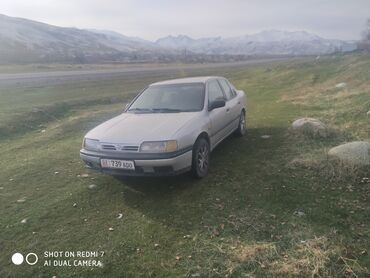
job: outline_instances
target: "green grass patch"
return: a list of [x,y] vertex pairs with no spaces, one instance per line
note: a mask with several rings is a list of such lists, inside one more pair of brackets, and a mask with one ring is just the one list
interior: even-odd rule
[[[342,174],[326,157],[326,151],[331,147],[351,139],[368,140],[369,118],[364,110],[369,109],[369,78],[356,73],[368,70],[370,57],[354,55],[341,57],[325,57],[318,61],[308,59],[212,70],[175,72],[170,76],[144,76],[133,78],[97,80],[38,88],[8,88],[0,93],[1,158],[0,165],[0,277],[36,276],[77,277],[179,277],[238,277],[247,276],[262,277],[311,276],[334,277],[352,276],[365,277],[370,274],[370,202],[370,184],[362,182],[362,178],[370,176],[369,168]],[[248,136],[243,138],[229,137],[212,154],[210,174],[205,179],[195,180],[187,175],[171,178],[135,178],[119,179],[87,170],[78,157],[83,135],[92,127],[120,113],[124,102],[130,99],[134,93],[152,81],[174,77],[211,74],[226,75],[237,87],[248,92]],[[44,251],[84,251],[104,251],[103,267],[50,267],[42,265]],[[303,116],[318,117],[336,131],[334,135],[325,139],[304,138],[294,136],[288,131],[292,120]],[[11,254],[34,252],[39,255],[40,261],[36,266],[15,266],[10,262]],[[347,82],[348,86],[341,91],[332,88],[339,82]],[[262,139],[261,135],[270,135],[270,139]],[[88,189],[94,183],[96,188]]]

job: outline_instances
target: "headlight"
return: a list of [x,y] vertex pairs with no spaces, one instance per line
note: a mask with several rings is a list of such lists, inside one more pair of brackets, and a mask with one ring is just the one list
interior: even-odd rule
[[157,153],[167,152],[171,152],[176,151],[178,147],[177,142],[176,140],[171,140],[167,141],[147,142],[143,142],[140,147],[140,152]]
[[83,144],[83,148],[87,150],[95,151],[99,150],[99,142],[100,141],[91,139],[85,138],[84,139]]

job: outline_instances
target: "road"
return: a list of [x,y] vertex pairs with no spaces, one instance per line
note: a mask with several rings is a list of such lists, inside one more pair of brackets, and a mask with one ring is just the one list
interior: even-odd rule
[[176,71],[199,71],[199,75],[206,70],[218,69],[224,67],[241,67],[246,65],[259,64],[282,60],[288,58],[275,58],[273,59],[263,59],[229,63],[201,64],[187,65],[149,66],[144,68],[139,66],[134,66],[130,67],[109,69],[95,70],[79,70],[61,71],[41,72],[0,74],[0,87],[17,87],[40,86],[58,84],[73,81],[71,82],[111,78],[128,77],[132,76],[143,75],[150,76],[170,74]]

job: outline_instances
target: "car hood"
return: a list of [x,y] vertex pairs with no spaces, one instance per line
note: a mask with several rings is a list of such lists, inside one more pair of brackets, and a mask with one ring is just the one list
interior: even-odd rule
[[92,139],[96,139],[101,142],[110,143],[126,143],[139,144],[144,141],[155,141],[173,139],[173,137],[178,130],[189,121],[195,117],[199,112],[184,112],[182,113],[124,113],[101,124],[87,133],[85,137]]

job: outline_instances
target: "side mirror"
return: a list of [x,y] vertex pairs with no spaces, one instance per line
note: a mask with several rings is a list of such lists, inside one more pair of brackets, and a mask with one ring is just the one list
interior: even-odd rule
[[211,111],[217,108],[220,108],[225,106],[226,104],[225,100],[216,100],[214,101],[209,104],[208,111]]

